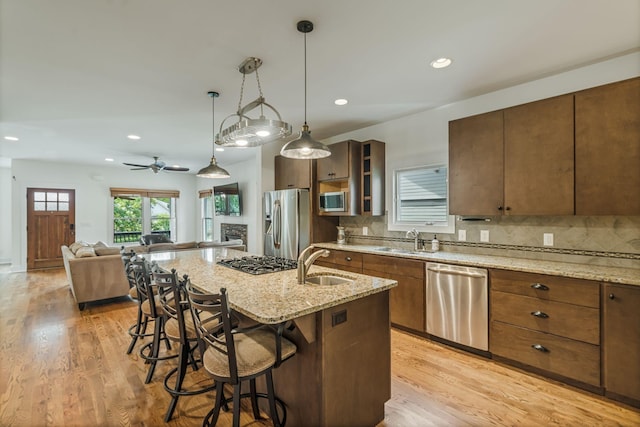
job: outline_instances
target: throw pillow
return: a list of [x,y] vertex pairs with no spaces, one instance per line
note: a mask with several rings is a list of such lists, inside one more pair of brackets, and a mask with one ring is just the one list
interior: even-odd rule
[[109,245],[104,242],[99,240],[92,246],[95,248],[109,248]]
[[93,247],[89,246],[84,246],[80,248],[76,251],[75,255],[77,258],[90,257],[94,257],[96,256],[96,252],[94,251]]
[[82,241],[77,241],[73,243],[69,246],[69,248],[75,255],[79,248],[89,246],[89,243]]

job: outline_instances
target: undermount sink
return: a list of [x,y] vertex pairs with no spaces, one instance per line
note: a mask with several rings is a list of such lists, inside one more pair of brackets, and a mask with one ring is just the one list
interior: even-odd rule
[[405,249],[398,248],[384,247],[378,247],[373,250],[378,251],[385,252],[400,253],[412,253],[413,251]]
[[315,274],[306,277],[305,282],[318,285],[337,285],[353,283],[354,280],[344,276],[339,276],[332,274]]

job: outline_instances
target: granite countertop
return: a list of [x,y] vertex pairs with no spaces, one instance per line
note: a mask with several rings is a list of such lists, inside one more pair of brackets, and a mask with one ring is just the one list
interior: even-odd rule
[[506,257],[489,255],[483,255],[446,252],[428,252],[420,251],[416,252],[401,250],[397,251],[381,250],[384,246],[374,246],[330,243],[314,243],[315,247],[328,249],[341,250],[380,255],[406,258],[478,267],[504,269],[533,273],[554,275],[605,282],[640,286],[640,264],[637,268],[609,267],[565,262],[536,260],[523,258]]
[[151,262],[155,261],[163,269],[168,270],[175,269],[180,276],[187,274],[194,286],[207,293],[219,293],[221,288],[227,288],[230,307],[260,323],[274,324],[293,319],[370,295],[390,289],[397,285],[397,281],[341,271],[314,265],[310,269],[310,276],[323,272],[354,279],[351,283],[325,286],[308,284],[301,285],[297,283],[297,269],[258,275],[247,274],[215,263],[219,260],[251,255],[245,252],[224,248],[207,248],[205,249],[143,254]]

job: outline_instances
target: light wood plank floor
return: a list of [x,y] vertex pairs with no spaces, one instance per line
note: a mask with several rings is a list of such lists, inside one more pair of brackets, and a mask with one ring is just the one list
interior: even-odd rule
[[[129,339],[126,330],[135,317],[135,303],[126,299],[88,306],[84,312],[79,312],[71,296],[63,269],[45,272],[0,274],[0,426],[198,426],[212,404],[213,394],[181,399],[173,420],[166,425],[163,420],[168,398],[161,380],[174,362],[159,365],[153,383],[145,385],[146,366],[137,354],[125,355]],[[385,421],[378,427],[407,426],[550,426],[640,426],[639,410],[460,351],[397,331],[392,331],[392,399],[387,403]],[[269,421],[254,421],[248,412],[243,412],[243,425],[259,426],[271,425]],[[201,369],[193,375],[197,383],[210,381]],[[219,425],[231,425],[230,414],[224,414]]]

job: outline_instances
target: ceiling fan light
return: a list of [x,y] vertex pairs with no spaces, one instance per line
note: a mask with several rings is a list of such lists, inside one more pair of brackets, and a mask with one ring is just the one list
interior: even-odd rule
[[229,178],[230,174],[223,168],[217,165],[217,161],[216,161],[215,157],[212,157],[209,165],[199,170],[196,176],[203,178]]
[[316,159],[328,157],[331,155],[330,149],[325,145],[320,142],[313,139],[310,134],[309,127],[305,124],[298,138],[287,143],[281,150],[281,155],[288,158],[299,159]]

